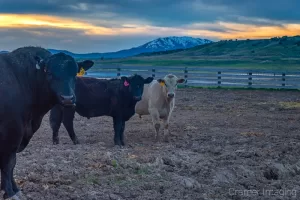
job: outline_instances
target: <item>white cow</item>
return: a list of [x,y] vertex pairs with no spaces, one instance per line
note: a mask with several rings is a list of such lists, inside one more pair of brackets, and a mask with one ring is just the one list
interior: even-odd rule
[[142,115],[151,115],[152,120],[156,135],[155,136],[156,141],[159,141],[159,132],[160,126],[159,119],[162,119],[164,124],[164,139],[167,143],[169,132],[169,120],[175,104],[175,92],[177,88],[177,83],[183,83],[186,79],[180,79],[176,77],[176,76],[172,74],[167,74],[163,79],[153,80],[149,85],[145,85],[143,94],[141,100],[137,103],[135,107],[135,111],[140,117],[140,119]]

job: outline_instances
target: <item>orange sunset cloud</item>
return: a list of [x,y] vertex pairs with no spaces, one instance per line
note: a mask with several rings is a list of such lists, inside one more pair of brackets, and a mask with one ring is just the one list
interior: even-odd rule
[[[258,38],[266,38],[278,36],[285,36],[283,35],[291,36],[300,34],[300,24],[288,24],[281,26],[268,26],[250,25],[226,22],[218,22],[214,24],[202,24],[204,28],[199,27],[193,27],[193,25],[186,27],[160,27],[148,25],[122,24],[119,27],[109,28],[93,24],[85,21],[62,17],[42,15],[26,14],[0,14],[0,28],[17,29],[30,28],[49,28],[78,30],[83,32],[86,35],[96,36],[99,35],[132,35],[141,34],[150,35],[171,34],[196,36],[209,37],[213,37],[223,39],[235,39]],[[204,29],[208,26],[213,26],[221,28],[226,31],[208,30]],[[39,31],[38,34],[42,34]]]

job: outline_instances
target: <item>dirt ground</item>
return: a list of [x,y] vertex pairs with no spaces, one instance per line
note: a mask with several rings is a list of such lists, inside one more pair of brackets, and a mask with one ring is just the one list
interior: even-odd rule
[[176,94],[176,106],[171,118],[170,129],[172,133],[170,143],[155,143],[150,116],[143,116],[142,120],[135,116],[127,122],[125,131],[127,147],[122,149],[113,147],[113,136],[112,119],[108,117],[93,118],[89,120],[76,115],[75,124],[76,132],[81,144],[73,145],[63,125],[60,130],[60,145],[52,145],[52,134],[49,126],[48,115],[44,119],[42,126],[34,136],[26,150],[18,155],[18,159],[15,174],[17,180],[27,198],[34,200],[116,200],[121,199],[146,200],[150,199],[157,200],[161,199],[176,200],[182,199],[201,200],[213,200],[300,199],[300,99],[300,92],[288,91],[217,90],[201,89],[179,89]]

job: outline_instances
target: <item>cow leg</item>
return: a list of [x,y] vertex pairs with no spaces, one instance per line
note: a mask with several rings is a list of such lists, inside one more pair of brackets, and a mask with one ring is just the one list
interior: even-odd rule
[[125,125],[125,121],[122,121],[122,123],[120,133],[120,137],[121,145],[124,146],[125,146],[124,139],[124,135]]
[[13,191],[17,194],[21,192],[20,191],[17,185],[13,176],[13,171],[16,164],[16,154],[15,157],[13,160],[13,167],[11,169],[11,175],[12,187]]
[[16,197],[16,193],[17,193],[20,191],[15,182],[13,176],[13,171],[15,167],[16,163],[16,153],[13,153],[9,155],[1,155],[1,189],[5,191],[3,198],[5,199],[10,198],[15,199],[19,199],[17,195]]
[[63,123],[70,137],[74,144],[74,145],[79,144],[79,141],[75,133],[73,123],[75,113],[75,109],[73,108],[65,108],[64,110]]
[[52,136],[53,143],[54,145],[59,144],[59,139],[58,135],[59,129],[61,125],[63,117],[63,109],[60,105],[56,105],[51,109],[50,114],[49,121],[50,119],[50,125],[53,132],[53,138]]
[[121,136],[122,126],[122,119],[119,117],[113,117],[113,121],[114,131],[115,132],[114,137],[114,144],[117,145],[121,146],[121,138],[120,134]]
[[153,125],[155,129],[155,139],[157,143],[159,140],[159,131],[160,127],[159,118],[159,113],[157,109],[153,108],[154,109],[149,109],[149,112],[151,116]]
[[164,140],[165,142],[169,142],[169,116],[168,118],[164,118],[163,120],[164,128]]

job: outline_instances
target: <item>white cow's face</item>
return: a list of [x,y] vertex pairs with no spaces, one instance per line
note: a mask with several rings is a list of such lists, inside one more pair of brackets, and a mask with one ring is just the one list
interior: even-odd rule
[[157,80],[161,85],[168,98],[170,98],[170,99],[175,97],[175,92],[177,88],[177,84],[180,83],[182,83],[186,80],[184,79],[178,79],[175,75],[171,74],[167,74],[163,79],[159,79]]

